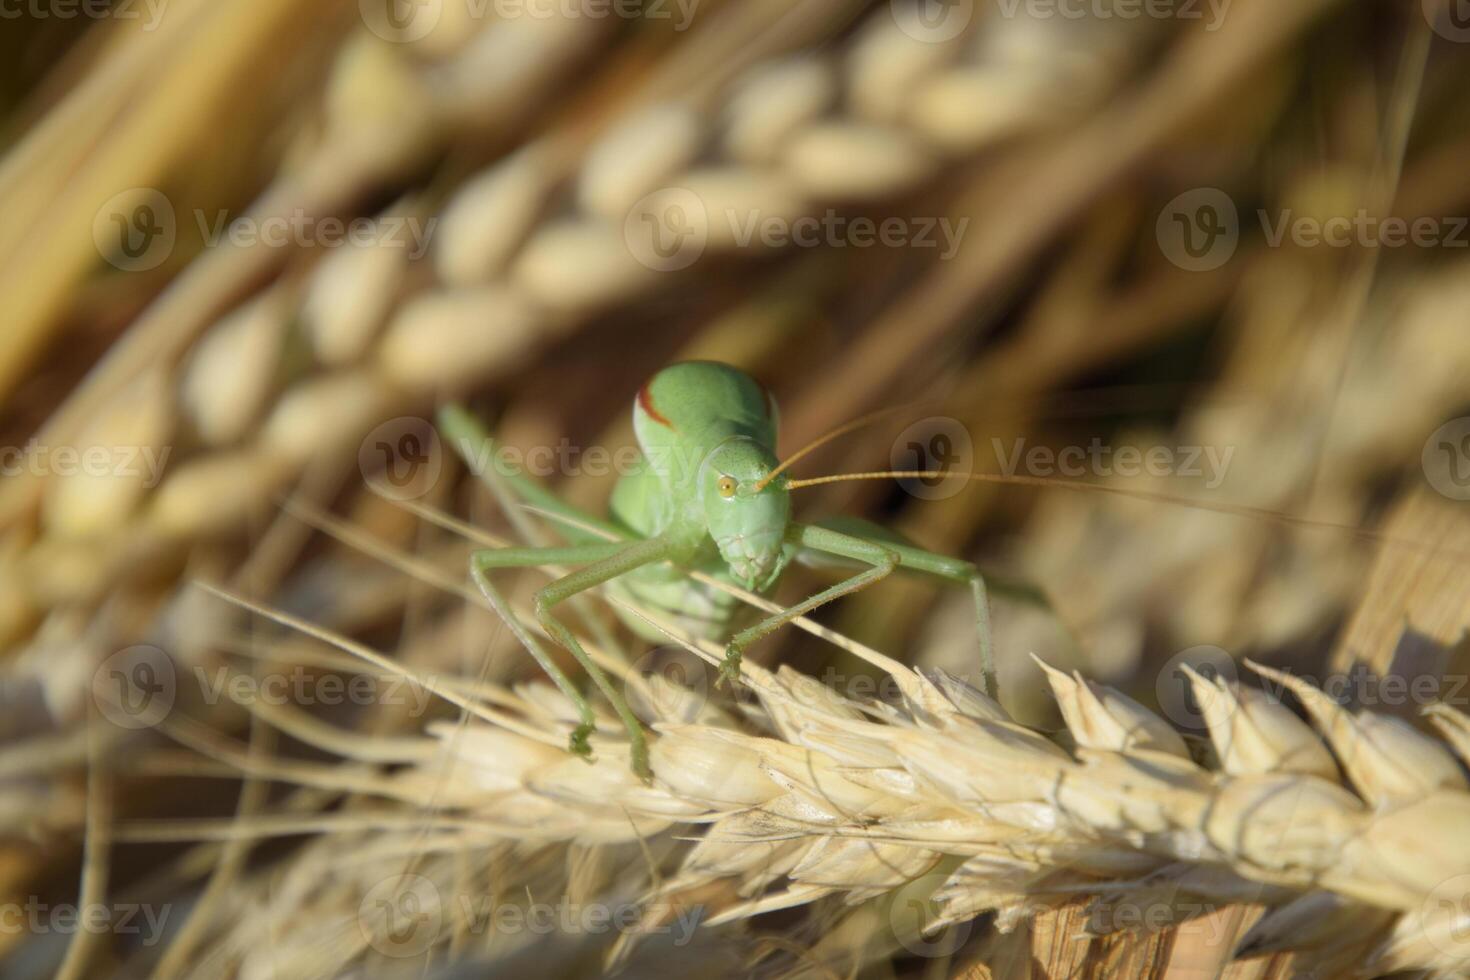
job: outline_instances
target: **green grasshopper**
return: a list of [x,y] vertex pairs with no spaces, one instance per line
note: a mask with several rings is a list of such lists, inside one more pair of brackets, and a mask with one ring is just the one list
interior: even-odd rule
[[[480,473],[533,507],[565,521],[566,546],[501,548],[474,552],[470,574],[494,609],[576,708],[580,720],[570,738],[570,751],[588,757],[595,716],[589,703],[514,614],[488,576],[491,570],[552,565],[581,566],[534,593],[535,615],[547,633],[576,659],[613,707],[628,731],[632,768],[643,779],[650,777],[645,734],[626,701],[555,613],[559,604],[603,584],[634,604],[659,611],[707,640],[728,636],[739,602],[726,592],[688,577],[689,569],[760,594],[770,591],[793,560],[824,566],[838,561],[861,571],[729,637],[720,679],[737,679],[743,652],[760,638],[824,604],[867,587],[902,568],[971,588],[976,614],[983,688],[989,691],[993,674],[987,590],[974,564],[917,548],[881,526],[845,517],[806,525],[791,520],[791,490],[826,480],[793,480],[783,474],[800,453],[781,463],[776,456],[777,408],[769,393],[745,373],[725,364],[698,361],[674,364],[660,371],[638,392],[633,409],[634,429],[641,453],[636,466],[620,477],[611,496],[609,520],[575,509],[503,460],[493,439],[465,409],[450,405],[438,414],[441,431],[475,469],[490,461],[494,474]],[[664,638],[644,621],[618,611],[637,634],[656,643]]]

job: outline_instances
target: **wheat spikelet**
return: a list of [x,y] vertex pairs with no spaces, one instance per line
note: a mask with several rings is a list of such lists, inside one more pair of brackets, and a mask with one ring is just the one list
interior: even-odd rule
[[[0,361],[17,441],[79,383],[37,437],[49,449],[151,450],[165,459],[145,475],[23,472],[0,483],[1,772],[0,885],[17,902],[83,865],[79,900],[146,898],[189,918],[158,948],[80,937],[54,958],[45,943],[0,928],[0,951],[58,964],[63,976],[126,967],[163,976],[454,972],[475,959],[509,972],[844,976],[911,953],[964,976],[1212,974],[1462,972],[1466,718],[1448,702],[1430,710],[1435,739],[1386,714],[1351,713],[1302,681],[1262,667],[1263,692],[1180,668],[1203,713],[1205,744],[1090,676],[1147,699],[1150,659],[1202,640],[1301,667],[1354,593],[1365,597],[1330,667],[1451,683],[1464,613],[1460,510],[1426,492],[1402,494],[1383,533],[1362,529],[1416,469],[1426,433],[1463,402],[1462,263],[1443,255],[1252,246],[1218,271],[1182,274],[1153,225],[1156,192],[1190,180],[1318,222],[1362,204],[1404,216],[1452,214],[1463,205],[1463,142],[1442,102],[1462,78],[1436,57],[1417,92],[1429,30],[1413,8],[1393,89],[1377,97],[1378,73],[1292,95],[1362,15],[1312,19],[1331,3],[1238,1],[1218,35],[1124,17],[1040,18],[994,9],[942,44],[914,37],[905,4],[707,0],[689,35],[583,15],[511,16],[450,0],[427,37],[390,36],[363,5],[177,1],[155,38],[111,35],[75,62],[89,70],[4,165],[1,253],[13,306]],[[629,779],[616,725],[603,718],[593,768],[562,754],[571,708],[545,684],[510,686],[522,663],[462,579],[466,550],[413,518],[494,546],[505,543],[430,514],[459,491],[454,464],[415,510],[356,487],[365,431],[451,396],[488,396],[510,445],[587,436],[618,390],[631,391],[662,356],[728,359],[771,382],[795,445],[882,403],[931,394],[974,432],[1053,438],[1053,389],[1102,373],[1159,377],[1157,360],[1206,341],[1226,355],[1208,390],[1156,399],[1178,422],[1104,435],[1116,445],[1207,444],[1240,450],[1212,503],[1287,512],[1259,527],[1204,510],[1142,508],[1118,495],[1047,495],[1010,559],[1053,597],[1078,648],[1064,648],[1055,617],[1000,608],[997,625],[1010,658],[1006,711],[943,672],[914,670],[806,623],[893,682],[883,699],[837,693],[794,669],[747,671],[752,696],[735,701],[629,670],[594,608],[589,647],[658,730],[659,780],[650,788]],[[179,209],[263,191],[245,217],[370,218],[368,239],[326,251],[181,243],[159,270],[93,278],[99,248],[86,227],[103,198],[161,186]],[[892,208],[973,223],[959,256],[914,277],[919,253],[785,248],[760,233],[832,216],[878,221]],[[960,670],[972,651],[950,609],[895,584],[833,610],[836,625]],[[988,563],[968,546],[1020,513],[981,494],[896,507],[877,488],[838,487],[823,503],[886,516],[925,545]],[[178,709],[151,733],[99,723],[98,666],[138,642],[159,645],[186,681]],[[411,703],[338,716],[230,693],[298,670],[405,688]],[[197,578],[265,597],[335,632],[287,639],[187,582]],[[605,919],[545,931],[497,925],[493,909],[541,905],[552,895]],[[114,829],[124,841],[201,841],[140,880],[123,854],[107,878]],[[674,269],[646,237],[703,216],[691,267]],[[264,129],[277,79],[248,65],[303,64],[277,132]],[[397,637],[390,654],[324,652],[318,640]],[[611,481],[589,474],[557,489],[590,505]],[[835,445],[872,467],[878,435]],[[1108,488],[1196,492],[1174,477],[1168,485],[1107,479]],[[813,664],[784,630],[765,652]],[[196,800],[217,816],[171,823],[136,816],[192,812]],[[627,442],[626,419],[602,432],[598,448]],[[1346,528],[1283,531],[1296,516]],[[1327,137],[1303,148],[1301,112]]]
[[[466,894],[487,894],[465,880],[454,854],[474,855],[470,882],[504,858],[486,888],[510,903],[508,885],[530,871],[506,855],[544,861],[561,847],[646,850],[644,861],[673,862],[666,876],[651,878],[635,896],[625,874],[602,902],[634,902],[644,915],[604,949],[613,960],[633,955],[692,901],[710,912],[701,930],[778,910],[813,906],[813,915],[865,915],[885,906],[887,948],[925,952],[938,929],[990,913],[1010,931],[1040,912],[1094,894],[1089,929],[1129,928],[1119,907],[1169,910],[1157,921],[1176,922],[1232,902],[1253,901],[1271,908],[1243,940],[1238,955],[1300,950],[1299,966],[1374,975],[1396,969],[1455,976],[1470,965],[1470,950],[1453,938],[1470,879],[1470,788],[1454,752],[1470,719],[1443,705],[1433,712],[1449,744],[1429,738],[1391,720],[1338,708],[1316,689],[1279,672],[1255,668],[1303,699],[1313,726],[1279,701],[1233,683],[1192,673],[1188,677],[1208,719],[1210,746],[1196,758],[1166,722],[1117,692],[1047,667],[1050,683],[1067,725],[1060,737],[1029,730],[959,678],[891,665],[898,703],[849,698],[787,667],[771,672],[748,664],[745,680],[753,697],[735,715],[707,695],[656,674],[630,680],[641,693],[641,709],[659,719],[652,752],[655,781],[642,785],[629,770],[614,719],[600,727],[598,759],[590,766],[556,746],[574,719],[569,706],[548,686],[482,692],[531,722],[519,732],[479,722],[431,724],[398,758],[415,761],[373,783],[373,796],[408,801],[430,798],[436,815],[419,817],[415,834],[395,834],[393,811],[378,806],[339,815],[340,825],[293,863],[310,889],[275,888],[270,919],[297,975],[324,975],[359,956],[392,960],[391,923],[354,907],[365,895],[416,889],[416,909],[430,913],[431,935],[417,937],[411,956],[451,941],[491,959],[509,955],[517,931],[478,927],[461,936],[452,922]],[[224,949],[244,959],[261,926],[259,914],[218,920]],[[314,948],[282,921],[323,926],[335,938],[325,948]],[[291,822],[223,824],[220,831],[250,835],[290,832]],[[722,652],[669,633],[714,669]],[[380,826],[368,851],[351,843],[352,826]],[[916,916],[895,898],[904,895],[932,905],[933,916]]]
[[[942,156],[976,152],[1001,134],[982,132],[963,140],[929,131],[903,107],[917,82],[982,63],[992,71],[1073,72],[1095,33],[1112,36],[1117,24],[1050,32],[1009,18],[981,24],[982,37],[1022,30],[1034,35],[1023,63],[1000,42],[938,45],[907,35],[885,11],[860,33],[846,77],[853,108],[824,116],[822,110],[848,103],[821,90],[833,83],[817,66],[759,65],[748,84],[769,86],[765,73],[797,70],[809,89],[762,102],[762,120],[738,84],[728,102],[724,144],[710,135],[702,113],[672,104],[635,109],[589,149],[563,202],[571,213],[539,222],[550,160],[559,157],[554,146],[531,145],[472,180],[444,207],[444,237],[432,239],[434,265],[450,288],[421,290],[399,303],[405,241],[346,248],[308,272],[304,295],[284,304],[281,290],[251,301],[204,332],[185,378],[186,404],[201,435],[215,449],[174,460],[185,481],[171,472],[161,492],[170,498],[167,523],[117,531],[181,543],[193,530],[175,515],[208,509],[185,498],[198,470],[259,484],[246,469],[264,454],[274,484],[312,460],[340,454],[395,405],[407,407],[503,374],[535,348],[610,305],[671,284],[674,279],[641,262],[624,229],[644,214],[663,222],[665,209],[693,194],[709,217],[706,247],[711,253],[752,246],[740,240],[740,228],[755,220],[793,221],[825,204],[893,197],[934,175]],[[328,132],[332,153],[384,159],[415,153],[432,140],[419,129],[440,111],[423,111],[423,103],[460,97],[429,90],[403,55],[363,32],[348,46],[328,88]],[[257,431],[248,428],[282,372],[270,344],[298,307],[317,360],[313,371],[277,392]],[[487,26],[452,57],[462,62],[529,30],[523,20]],[[889,61],[903,64],[907,88],[882,88],[891,105],[873,106],[861,87]],[[1042,90],[1016,109],[1059,126],[1069,117]],[[1120,76],[1117,64],[1082,58],[1098,95]],[[705,145],[737,151],[727,162],[691,164]],[[556,36],[582,29],[554,20],[536,29]],[[379,225],[408,211],[396,207],[379,216]],[[229,370],[229,384],[217,384],[210,371]],[[231,515],[194,526],[228,526]],[[36,546],[52,561],[56,550],[43,541]]]

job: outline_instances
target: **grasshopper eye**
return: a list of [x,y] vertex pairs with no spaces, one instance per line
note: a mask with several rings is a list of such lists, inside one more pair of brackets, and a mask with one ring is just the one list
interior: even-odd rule
[[717,482],[718,490],[722,497],[729,498],[735,495],[737,488],[737,481],[733,478],[728,476],[724,476]]

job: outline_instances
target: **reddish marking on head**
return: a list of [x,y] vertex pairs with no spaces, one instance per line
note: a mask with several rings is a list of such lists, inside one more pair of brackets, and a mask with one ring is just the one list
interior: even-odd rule
[[654,405],[651,392],[651,382],[644,385],[640,390],[637,397],[637,403],[648,416],[656,422],[674,430],[674,426]]

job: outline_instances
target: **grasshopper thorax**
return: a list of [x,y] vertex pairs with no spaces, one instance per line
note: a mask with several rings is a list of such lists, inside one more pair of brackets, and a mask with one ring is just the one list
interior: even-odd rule
[[734,578],[747,588],[761,592],[775,581],[785,564],[785,540],[790,518],[790,496],[781,479],[764,486],[760,485],[778,464],[772,452],[753,439],[737,436],[721,441],[705,457],[698,476],[698,489],[708,531]]

